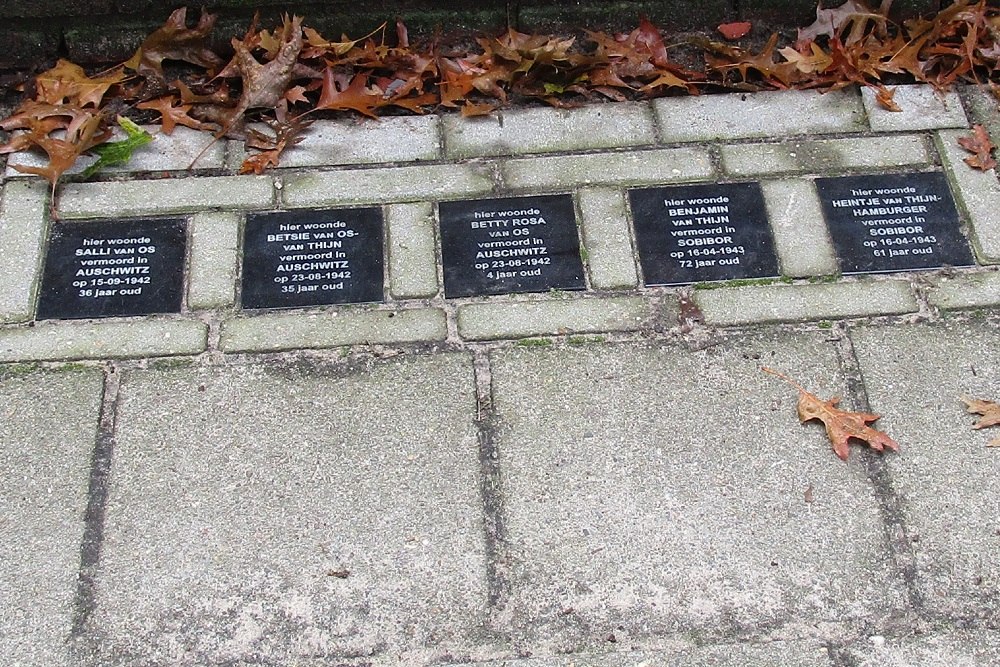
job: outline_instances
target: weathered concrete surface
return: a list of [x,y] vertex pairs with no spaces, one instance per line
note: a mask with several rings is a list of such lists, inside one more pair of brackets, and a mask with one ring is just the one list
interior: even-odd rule
[[611,648],[605,653],[580,654],[571,656],[496,661],[471,664],[462,667],[746,667],[751,665],[755,667],[831,667],[827,648],[817,642],[797,642],[777,641],[765,644],[741,643],[695,648],[689,646],[672,650],[644,651],[615,651]]
[[906,605],[902,578],[885,543],[874,491],[856,454],[846,466],[835,459],[821,427],[801,428],[795,414],[796,390],[758,368],[764,363],[827,395],[844,393],[836,349],[825,334],[766,330],[697,352],[656,344],[625,344],[543,350],[531,348],[500,352],[493,357],[492,378],[498,425],[497,438],[507,495],[512,590],[507,612],[515,641],[545,652],[581,651],[606,644],[611,633],[625,644],[680,631],[710,637],[750,634],[822,635],[824,623],[884,625]]
[[5,538],[0,543],[0,580],[3,586],[3,612],[0,616],[0,664],[23,667],[73,667],[67,648],[76,606],[75,600],[92,452],[95,444],[102,394],[102,373],[96,369],[53,372],[34,371],[21,375],[19,366],[0,370],[0,469],[4,470],[0,490],[0,514]]
[[1000,450],[986,448],[986,443],[997,434],[969,428],[976,418],[966,414],[961,395],[995,401],[1000,390],[1000,366],[997,362],[1000,339],[997,319],[948,319],[938,324],[903,327],[863,327],[851,334],[873,410],[884,415],[881,423],[901,445],[901,455],[889,458],[890,475],[900,497],[917,569],[915,584],[925,611],[934,618],[978,620],[996,627],[1000,622],[1000,609],[996,606],[1000,588]]
[[471,358],[458,354],[345,366],[296,363],[130,372],[123,377],[96,613],[91,622],[101,665],[295,664],[299,661],[393,654],[404,664],[419,664],[466,648],[483,622],[486,593],[483,532],[477,477],[476,407]]
[[991,667],[1000,663],[1000,638],[995,631],[958,631],[894,639],[890,639],[877,635],[852,645],[844,653],[844,657],[859,667]]

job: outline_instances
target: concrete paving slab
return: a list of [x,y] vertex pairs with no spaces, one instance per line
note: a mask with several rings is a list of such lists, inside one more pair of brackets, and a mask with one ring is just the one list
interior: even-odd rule
[[749,667],[831,667],[827,648],[816,642],[777,641],[765,644],[732,644],[665,651],[627,651],[534,658],[471,663],[458,667]]
[[861,89],[862,98],[872,130],[878,132],[889,132],[968,127],[968,122],[959,95],[954,90],[943,94],[926,85],[898,85],[890,88],[894,100],[901,110],[897,111],[886,110],[877,103],[875,88],[865,87]]
[[664,98],[653,101],[653,106],[660,132],[661,142],[674,142],[715,141],[742,138],[774,137],[861,131],[867,129],[862,103],[856,90],[845,90],[821,95],[813,91],[764,92],[751,95],[709,95]]
[[0,363],[11,362],[121,358],[136,358],[198,354],[206,350],[208,326],[201,321],[178,319],[162,319],[114,318],[116,319],[73,321],[45,321],[34,325],[0,329]]
[[996,363],[1000,342],[997,319],[951,318],[939,323],[904,327],[863,327],[851,333],[872,408],[885,416],[881,422],[901,445],[901,455],[889,459],[891,475],[902,499],[918,570],[916,584],[928,613],[949,619],[978,618],[1000,623],[1000,498],[1000,450],[985,448],[990,434],[969,428],[974,421],[959,398],[964,394],[981,399],[1000,400],[1000,366]]
[[92,450],[95,444],[103,386],[102,373],[96,369],[12,374],[10,369],[0,369],[0,468],[4,472],[0,488],[0,509],[4,534],[0,547],[0,587],[3,591],[4,611],[0,616],[0,664],[27,667],[75,666],[66,649],[72,627]]
[[624,344],[577,348],[519,348],[492,355],[492,380],[498,419],[497,439],[507,492],[512,592],[507,608],[514,636],[537,651],[570,652],[605,645],[611,632],[632,643],[677,632],[695,633],[702,638],[783,633],[784,638],[815,635],[823,622],[882,624],[905,604],[902,582],[886,546],[874,491],[855,455],[846,466],[834,457],[822,427],[800,426],[795,415],[796,390],[758,369],[763,363],[788,374],[820,394],[844,394],[836,350],[823,334],[765,330],[696,352],[668,345]]
[[927,635],[890,639],[877,635],[853,645],[844,653],[851,660],[850,665],[860,667],[992,667],[1000,663],[1000,638],[995,631],[959,631]]
[[123,376],[97,600],[92,632],[102,638],[97,662],[102,665],[296,664],[300,662],[390,656],[401,664],[424,664],[466,647],[485,619],[486,590],[474,379],[469,355],[443,355],[346,364],[300,361],[242,366],[131,371]]
[[948,276],[932,276],[928,279],[932,286],[927,293],[928,303],[941,309],[966,309],[1000,307],[1000,271],[985,271],[964,273]]
[[722,162],[727,173],[736,176],[770,176],[793,173],[826,173],[852,169],[882,169],[913,165],[924,165],[932,161],[922,137],[907,135],[888,137],[875,137],[817,140],[802,140],[766,143],[725,145],[721,147]]
[[5,183],[0,204],[0,254],[4,259],[3,268],[0,272],[0,322],[17,322],[33,318],[37,288],[40,271],[43,242],[47,233],[48,207],[48,186],[40,180],[32,181],[17,180]]
[[282,154],[280,167],[284,168],[371,163],[384,163],[432,160],[440,157],[439,117],[434,115],[386,117],[375,120],[370,119],[322,120],[316,121],[305,132],[301,142]]

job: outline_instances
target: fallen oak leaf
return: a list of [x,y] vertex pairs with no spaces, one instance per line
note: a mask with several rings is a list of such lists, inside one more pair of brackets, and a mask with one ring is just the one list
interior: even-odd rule
[[996,147],[991,140],[988,131],[980,124],[974,124],[973,129],[973,136],[957,138],[959,144],[963,149],[975,154],[963,159],[969,166],[983,171],[987,171],[996,167],[997,163],[991,154]]
[[105,95],[112,86],[123,81],[125,77],[120,66],[109,73],[95,77],[88,77],[82,67],[64,59],[59,59],[56,66],[36,76],[36,101],[54,104],[73,104],[83,107],[91,106],[96,108],[100,106]]
[[[966,405],[968,413],[981,415],[982,417],[977,423],[972,426],[973,429],[980,429],[1000,425],[1000,404],[992,401],[973,399],[967,396],[962,396],[961,399]],[[993,447],[1000,447],[1000,436],[990,441],[986,446]]]
[[140,103],[135,106],[140,109],[158,111],[161,115],[162,130],[164,134],[171,135],[177,124],[198,130],[215,129],[215,125],[210,125],[191,117],[189,113],[194,105],[184,104],[174,105],[178,101],[172,96],[166,96]]
[[801,423],[815,419],[823,422],[835,454],[846,462],[849,452],[849,441],[853,439],[865,442],[872,448],[880,452],[887,448],[898,452],[899,445],[886,434],[870,427],[868,423],[879,419],[880,415],[869,413],[846,411],[836,407],[841,398],[835,396],[825,402],[785,375],[766,367],[760,367],[763,371],[781,378],[800,391],[797,411]]
[[147,37],[130,59],[124,65],[146,76],[151,76],[162,82],[164,76],[161,63],[165,60],[181,60],[210,70],[223,64],[223,60],[207,46],[209,36],[218,17],[203,10],[195,28],[188,28],[186,24],[186,6],[174,11],[163,25]]
[[875,98],[878,104],[884,109],[891,112],[901,112],[902,110],[894,99],[895,89],[890,89],[884,86],[880,85],[875,88]]

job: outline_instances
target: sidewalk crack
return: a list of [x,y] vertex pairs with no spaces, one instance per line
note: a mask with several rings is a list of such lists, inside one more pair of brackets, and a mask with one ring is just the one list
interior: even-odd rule
[[[870,451],[861,452],[867,476],[873,485],[884,529],[885,539],[905,586],[910,611],[920,619],[926,619],[924,599],[916,581],[918,576],[915,552],[912,546],[912,536],[907,526],[904,509],[905,501],[896,488],[888,466],[886,456]],[[847,387],[847,393],[853,404],[853,409],[865,412],[872,411],[863,375],[849,331],[846,327],[837,332],[836,348]]]
[[120,369],[116,364],[110,363],[105,367],[103,394],[96,439],[91,464],[86,508],[84,514],[84,530],[80,550],[80,563],[74,600],[70,640],[78,640],[88,633],[90,619],[96,607],[97,586],[96,581],[104,538],[105,516],[110,486],[110,473],[115,444],[117,413],[120,394]]

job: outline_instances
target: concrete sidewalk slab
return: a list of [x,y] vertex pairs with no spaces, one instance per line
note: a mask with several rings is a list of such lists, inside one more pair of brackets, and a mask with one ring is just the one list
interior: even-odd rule
[[1000,638],[995,631],[984,630],[980,631],[957,631],[931,634],[926,636],[915,636],[898,639],[889,639],[878,635],[851,645],[843,654],[849,665],[860,667],[992,667],[1000,663]]
[[301,362],[130,372],[123,377],[96,610],[91,631],[98,641],[96,663],[103,665],[295,664],[300,661],[393,655],[404,664],[422,664],[466,647],[484,621],[486,597],[483,526],[480,515],[475,393],[471,359],[461,353],[351,365]]
[[92,454],[97,435],[103,383],[99,369],[52,372],[36,371],[14,376],[0,370],[0,468],[4,472],[0,489],[0,507],[4,536],[0,546],[0,579],[3,583],[4,612],[0,616],[0,664],[25,667],[76,667],[67,650],[76,607],[77,572],[79,567]]
[[767,635],[816,635],[823,623],[883,625],[902,612],[906,602],[903,582],[885,542],[873,489],[856,455],[847,466],[836,459],[821,427],[800,427],[795,414],[796,390],[758,369],[761,364],[772,366],[824,395],[844,393],[836,349],[823,333],[795,333],[774,329],[736,338],[698,352],[660,344],[626,344],[554,349],[525,348],[495,353],[492,374],[500,457],[508,498],[508,526],[512,555],[512,595],[507,608],[516,642],[549,652],[574,652],[606,646],[612,633],[623,642],[640,642],[651,636],[693,632],[703,639]]
[[460,667],[748,667],[832,667],[827,648],[818,642],[777,641],[765,644],[733,644],[666,651],[625,651],[542,658],[535,658],[472,663]]
[[926,612],[935,618],[975,619],[996,625],[1000,620],[996,602],[1000,593],[1000,512],[1000,450],[985,448],[991,434],[970,429],[976,417],[966,414],[961,395],[996,401],[1000,390],[1000,366],[996,363],[1000,342],[997,319],[949,319],[933,325],[881,327],[865,326],[851,333],[873,411],[884,415],[880,423],[901,445],[900,455],[887,458],[891,477],[900,496],[917,568],[916,586]]

